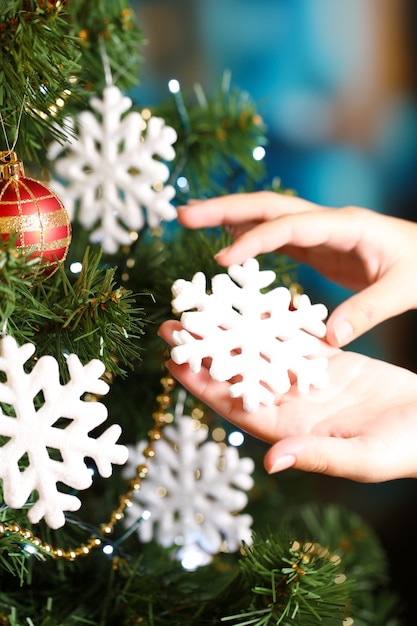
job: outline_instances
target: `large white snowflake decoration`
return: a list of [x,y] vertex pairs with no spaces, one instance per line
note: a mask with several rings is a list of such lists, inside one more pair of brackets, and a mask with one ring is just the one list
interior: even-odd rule
[[76,121],[69,119],[67,123],[75,133],[63,144],[54,141],[48,149],[48,159],[54,163],[55,172],[67,185],[54,180],[49,184],[63,201],[72,220],[75,215],[75,202],[79,201],[78,221],[88,230],[94,228],[90,237],[92,241],[100,242],[105,252],[115,253],[120,245],[128,245],[132,243],[129,230],[138,231],[144,227],[146,210],[146,220],[150,227],[157,227],[162,220],[171,221],[176,217],[176,210],[170,202],[176,193],[171,185],[163,185],[169,178],[169,167],[162,161],[171,161],[175,155],[173,145],[177,138],[175,130],[165,124],[163,118],[151,117],[146,122],[139,112],[132,111],[126,114],[132,106],[132,100],[122,94],[116,86],[109,86],[104,89],[102,101],[96,97],[91,98],[90,105],[93,110],[80,113]]
[[252,472],[255,466],[250,457],[240,458],[236,447],[223,446],[213,441],[207,441],[208,429],[192,417],[185,415],[176,415],[174,424],[165,426],[163,432],[163,438],[155,442],[155,456],[150,461],[142,453],[149,443],[144,441],[129,449],[129,460],[124,473],[129,478],[139,464],[147,463],[149,470],[138,491],[134,493],[132,506],[127,511],[125,523],[130,525],[138,523],[138,537],[145,543],[153,540],[165,547],[177,547],[175,556],[188,569],[209,563],[213,555],[224,549],[230,552],[237,551],[243,541],[251,544],[251,531],[252,517],[248,514],[236,514],[246,506],[248,498],[245,492],[253,486]]
[[[95,359],[83,366],[75,354],[70,354],[66,360],[70,379],[64,386],[60,382],[58,363],[54,357],[47,355],[40,358],[29,373],[25,372],[24,365],[34,353],[36,347],[28,342],[20,347],[11,336],[4,336],[0,344],[0,371],[6,375],[6,381],[0,383],[0,402],[13,408],[14,417],[6,415],[0,410],[0,435],[5,441],[0,449],[0,476],[2,480],[4,502],[17,510],[25,505],[33,492],[37,492],[37,499],[27,514],[31,522],[36,523],[43,518],[50,527],[59,529],[65,522],[64,511],[74,511],[80,508],[81,502],[74,494],[58,491],[57,482],[62,483],[73,489],[80,490],[88,488],[92,482],[92,474],[85,462],[86,457],[93,459],[101,476],[108,477],[112,474],[112,464],[125,464],[128,454],[127,448],[116,443],[121,433],[120,425],[113,424],[97,438],[90,437],[89,433],[107,419],[107,408],[99,401],[90,402],[80,399],[85,392],[102,395],[107,393],[109,387],[100,377],[104,372],[104,363]],[[43,404],[36,410],[35,398],[43,395]],[[27,455],[27,467],[19,467],[19,462]],[[51,458],[53,451],[60,454],[62,460]]]
[[322,303],[312,305],[307,295],[301,295],[296,310],[291,309],[291,293],[286,287],[277,287],[265,293],[261,290],[269,285],[277,278],[272,270],[260,271],[258,260],[249,258],[242,266],[234,265],[228,269],[228,274],[219,274],[212,278],[212,293],[207,293],[205,276],[199,271],[191,281],[180,279],[174,282],[172,307],[181,315],[183,330],[175,331],[173,337],[176,345],[171,352],[172,359],[179,364],[188,363],[193,372],[198,373],[204,358],[211,357],[210,375],[216,381],[226,381],[239,376],[230,386],[230,395],[234,398],[242,398],[244,409],[249,412],[256,411],[260,404],[270,405],[274,402],[276,393],[281,394],[288,392],[292,384],[291,375],[296,377],[299,392],[308,392],[310,387],[322,388],[328,384],[328,360],[324,358],[313,358],[319,351],[320,342],[318,338],[325,336],[327,309]]

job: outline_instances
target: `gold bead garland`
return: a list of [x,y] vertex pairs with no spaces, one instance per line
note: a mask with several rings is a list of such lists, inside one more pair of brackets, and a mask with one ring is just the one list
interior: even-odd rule
[[[92,550],[100,547],[103,543],[103,538],[107,537],[113,533],[115,525],[123,519],[125,509],[131,505],[133,494],[141,489],[141,482],[148,474],[149,468],[145,462],[137,467],[137,474],[129,481],[127,490],[119,499],[119,503],[116,509],[112,512],[108,521],[100,525],[100,536],[94,535],[90,536],[86,543],[67,550],[61,547],[54,547],[33,535],[31,530],[22,528],[14,522],[8,523],[0,522],[0,537],[8,535],[18,535],[40,551],[51,556],[56,559],[62,559],[73,561],[80,557],[89,555]],[[174,378],[165,375],[161,380],[163,390],[161,394],[157,396],[158,409],[153,413],[154,427],[148,432],[149,442],[143,454],[147,460],[155,457],[154,442],[160,440],[162,436],[161,430],[164,425],[172,420],[172,415],[166,412],[172,402],[170,394],[175,384]]]

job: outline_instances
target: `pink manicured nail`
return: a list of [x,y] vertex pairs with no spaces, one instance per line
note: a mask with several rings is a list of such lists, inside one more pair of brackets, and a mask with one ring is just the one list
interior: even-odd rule
[[295,464],[296,460],[295,455],[289,454],[277,458],[273,464],[268,472],[270,474],[276,473],[282,471],[291,467]]
[[353,338],[353,329],[350,323],[346,320],[342,320],[334,327],[334,332],[338,345],[343,346],[350,342]]
[[214,258],[220,257],[222,256],[229,250],[230,246],[228,247],[226,247],[218,251],[214,256]]

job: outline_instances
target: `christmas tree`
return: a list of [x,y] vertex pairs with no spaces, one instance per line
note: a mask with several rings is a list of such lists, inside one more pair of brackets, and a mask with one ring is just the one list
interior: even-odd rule
[[[213,278],[222,271],[212,257],[231,240],[227,230],[187,232],[176,223],[176,207],[190,199],[263,188],[286,193],[278,180],[267,181],[259,153],[267,142],[267,131],[251,97],[235,88],[226,72],[210,95],[199,85],[193,94],[183,94],[177,81],[170,83],[165,101],[151,108],[128,97],[141,75],[143,35],[127,0],[3,0],[0,4],[0,106],[3,149],[0,154],[0,324],[2,331],[0,350],[0,468],[2,504],[0,522],[0,623],[13,625],[196,624],[395,626],[400,624],[398,599],[390,589],[386,557],[374,532],[362,519],[341,507],[311,504],[309,478],[289,473],[278,482],[265,476],[262,467],[263,444],[246,437],[178,387],[164,368],[168,348],[156,334],[160,323],[172,317],[173,284],[192,285],[197,273]],[[296,268],[280,255],[267,255],[252,272],[268,271],[270,289],[280,285],[297,294]]]

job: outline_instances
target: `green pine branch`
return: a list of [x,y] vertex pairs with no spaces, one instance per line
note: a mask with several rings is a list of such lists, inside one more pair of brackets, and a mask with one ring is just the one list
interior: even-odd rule
[[[108,558],[99,550],[93,552],[87,559],[70,562],[64,560],[40,562],[35,558],[25,566],[30,570],[30,584],[22,589],[19,577],[0,570],[0,614],[11,615],[13,606],[15,623],[20,626],[31,622],[53,626],[70,626],[74,623],[110,626],[142,623],[151,626],[218,626],[231,624],[297,626],[341,626],[344,617],[352,616],[358,626],[399,626],[397,595],[375,584],[381,560],[372,561],[377,543],[371,532],[358,517],[338,507],[299,508],[302,518],[315,520],[311,529],[306,522],[297,529],[289,530],[287,520],[276,521],[274,530],[257,537],[252,547],[245,546],[245,556],[217,555],[211,564],[191,572],[184,571],[178,562],[173,561],[169,551],[153,544],[140,545],[131,537],[121,546],[116,540],[113,558]],[[360,543],[365,559],[368,554],[369,566],[357,568],[353,578],[349,541]],[[321,518],[324,522],[318,537],[313,536],[316,524]],[[373,584],[363,585],[369,580],[370,568],[374,569]],[[327,544],[323,541],[331,534],[336,544]],[[329,527],[330,516],[337,523]]]
[[241,563],[252,589],[253,599],[249,610],[222,620],[243,626],[291,626],[296,623],[305,626],[314,626],[319,621],[327,626],[338,626],[342,620],[348,616],[349,594],[350,583],[348,584],[340,567],[341,559],[332,560],[332,556],[326,548],[310,542],[306,543],[277,540],[272,536],[250,547],[245,546],[245,558]]
[[196,102],[187,94],[183,101],[182,93],[175,94],[171,100],[153,109],[153,114],[162,116],[168,124],[175,128],[179,138],[175,145],[176,154],[171,179],[175,183],[179,175],[185,177],[188,183],[187,190],[179,188],[177,195],[178,202],[183,202],[189,198],[214,196],[241,190],[249,191],[262,182],[265,177],[265,169],[263,161],[254,159],[253,152],[258,146],[265,146],[267,142],[265,125],[248,93],[231,86],[230,75],[226,72],[221,83],[208,98],[200,85],[195,88],[198,98]]
[[33,273],[38,266],[28,255],[19,254],[11,241],[0,244],[0,327],[11,334],[21,344],[27,341],[33,341],[37,347],[35,358],[51,353],[58,361],[63,381],[67,379],[66,356],[75,352],[83,363],[99,357],[110,374],[123,376],[141,359],[141,339],[144,333],[144,313],[137,303],[137,298],[128,288],[118,286],[115,275],[117,267],[107,268],[101,262],[101,252],[85,251],[81,271],[76,279],[71,279],[62,265],[50,279],[42,280],[42,268],[38,267],[39,274]]
[[[375,534],[360,517],[339,506],[310,504],[294,507],[284,505],[279,526],[274,533],[264,531],[256,537],[253,546],[245,546],[244,557],[239,563],[248,593],[248,603],[245,608],[223,617],[222,622],[242,626],[315,626],[319,623],[324,626],[339,626],[344,619],[353,618],[355,624],[362,626],[377,626],[382,623],[388,623],[391,615],[393,625],[398,626],[399,604],[396,594],[388,591],[389,580],[387,563],[383,549]],[[368,608],[377,604],[377,599],[381,600],[380,611],[385,611],[383,619],[380,612],[372,613]]]
[[[22,155],[32,158],[40,146],[44,145],[45,136],[58,138],[62,137],[63,103],[73,90],[73,77],[78,73],[79,42],[71,34],[62,4],[59,8],[50,7],[40,0],[13,0],[0,4],[0,108],[5,125],[9,143],[12,144],[18,134],[19,140],[18,146]],[[7,143],[4,136],[1,142],[7,149]]]
[[139,81],[139,70],[141,61],[142,31],[135,22],[134,14],[127,0],[102,0],[92,3],[87,0],[73,0],[54,4],[43,0],[3,0],[0,4],[0,108],[7,136],[0,141],[6,150],[18,138],[17,149],[22,159],[40,163],[45,163],[44,149],[53,140],[63,141],[71,131],[66,122],[67,118],[86,108],[88,94],[100,93],[110,79],[122,89],[128,90]]
[[[97,0],[93,3],[88,0],[71,0],[69,11],[69,19],[71,32],[81,40],[81,51],[80,64],[82,68],[80,77],[86,91],[94,94],[101,93],[109,78],[123,90],[129,90],[139,82],[140,69],[142,62],[142,48],[144,41],[142,31],[135,21],[135,15],[128,0]],[[110,76],[106,76],[106,71],[110,72]]]

